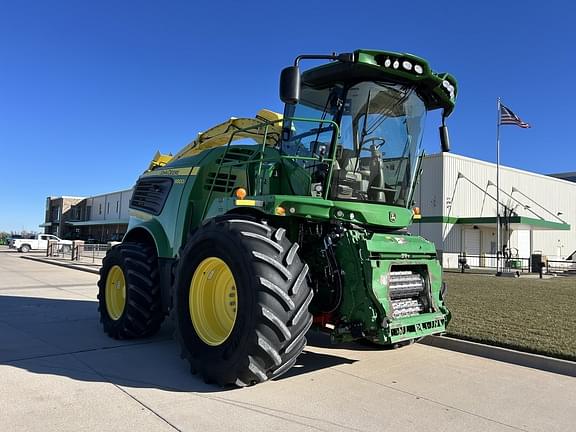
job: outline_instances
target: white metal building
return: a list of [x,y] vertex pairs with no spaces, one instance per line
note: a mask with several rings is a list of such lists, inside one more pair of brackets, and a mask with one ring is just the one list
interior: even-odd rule
[[133,189],[119,191],[85,198],[57,197],[48,197],[46,207],[46,217],[45,222],[39,226],[44,227],[46,233],[53,233],[65,238],[95,239],[100,241],[119,240],[126,231],[129,220],[129,203],[132,195]]
[[[444,267],[454,268],[458,266],[458,254],[464,252],[469,255],[468,262],[471,266],[495,266],[495,255],[497,250],[496,217],[496,164],[486,162],[450,153],[443,153],[425,157],[422,164],[423,174],[414,196],[415,203],[421,208],[422,220],[411,227],[411,231],[434,242],[441,254]],[[507,167],[500,166],[500,213],[504,224],[502,242],[509,247],[513,254],[521,258],[528,258],[535,252],[551,259],[568,256],[576,250],[576,183],[552,177]]]

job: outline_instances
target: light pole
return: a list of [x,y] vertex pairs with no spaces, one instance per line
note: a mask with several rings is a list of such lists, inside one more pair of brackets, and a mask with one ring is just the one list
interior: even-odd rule
[[500,160],[500,125],[501,101],[499,97],[497,99],[497,145],[496,151],[497,155],[496,180],[496,194],[497,232],[497,275],[500,275],[500,259],[501,247],[500,214],[500,202],[499,198],[500,186],[499,182]]

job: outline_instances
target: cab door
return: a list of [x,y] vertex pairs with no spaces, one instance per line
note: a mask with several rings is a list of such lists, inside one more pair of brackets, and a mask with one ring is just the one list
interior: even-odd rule
[[38,238],[38,249],[44,250],[47,249],[48,245],[48,239],[52,236],[46,235],[39,235]]

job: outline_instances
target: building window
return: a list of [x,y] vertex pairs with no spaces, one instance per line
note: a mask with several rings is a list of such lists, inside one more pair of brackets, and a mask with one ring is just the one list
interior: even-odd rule
[[50,217],[51,221],[59,221],[60,211],[60,207],[58,206],[56,206],[51,208],[51,213]]
[[110,203],[107,203],[107,214],[111,213],[110,212]]
[[102,213],[102,205],[100,202],[99,207],[99,215],[103,214]]
[[119,202],[117,199],[116,204],[116,213],[120,212],[119,211]]

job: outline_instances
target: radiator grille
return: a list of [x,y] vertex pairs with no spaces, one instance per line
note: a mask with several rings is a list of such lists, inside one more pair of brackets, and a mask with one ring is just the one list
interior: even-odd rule
[[134,192],[130,201],[130,208],[144,211],[158,216],[161,213],[172,186],[172,178],[167,178],[153,177],[151,178],[144,178],[138,181],[134,190]]

